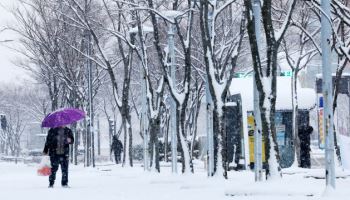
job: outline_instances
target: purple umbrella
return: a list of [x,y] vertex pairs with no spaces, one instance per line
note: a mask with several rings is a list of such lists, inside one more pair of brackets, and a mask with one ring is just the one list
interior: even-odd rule
[[85,116],[85,112],[81,110],[73,108],[64,108],[66,109],[61,109],[51,113],[47,115],[44,119],[42,123],[42,127],[46,127],[53,128],[66,125],[71,124],[80,120],[84,118]]

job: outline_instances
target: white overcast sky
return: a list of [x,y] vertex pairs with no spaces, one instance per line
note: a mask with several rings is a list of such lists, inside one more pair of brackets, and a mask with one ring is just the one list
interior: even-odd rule
[[[0,43],[0,83],[10,83],[19,82],[24,79],[29,79],[26,71],[14,65],[13,62],[14,61],[21,56],[17,53],[6,46],[14,47],[14,46],[18,45],[18,36],[10,31],[6,30],[0,33],[0,41],[7,40],[13,40],[12,42],[4,43]],[[9,11],[12,9],[16,2],[16,0],[0,0],[0,30],[9,25],[15,25],[16,21],[14,19],[12,15]]]

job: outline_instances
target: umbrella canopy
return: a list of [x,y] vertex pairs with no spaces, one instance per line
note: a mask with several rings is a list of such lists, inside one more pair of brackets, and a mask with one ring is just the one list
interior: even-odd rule
[[46,127],[53,128],[62,126],[66,125],[71,124],[80,120],[84,118],[85,116],[85,112],[81,110],[73,108],[64,108],[66,109],[61,109],[51,113],[47,115],[44,119],[42,123],[42,127]]

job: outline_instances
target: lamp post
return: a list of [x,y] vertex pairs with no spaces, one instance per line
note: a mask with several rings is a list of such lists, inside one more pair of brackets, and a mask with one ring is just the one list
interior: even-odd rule
[[[177,118],[176,102],[174,98],[172,98],[171,101],[170,115],[171,137],[171,148],[172,160],[171,164],[172,168],[172,173],[176,174],[177,172],[177,121],[176,116]],[[170,56],[170,75],[172,79],[172,84],[176,89],[176,72],[175,65],[176,61],[175,52],[175,44],[174,40],[175,30],[174,24],[172,22],[168,22],[168,33],[167,31],[168,39],[168,48]],[[172,21],[176,21],[175,20],[179,15],[180,17],[181,12],[170,10],[169,11],[165,11],[161,13]]]
[[[254,70],[254,74],[252,79],[253,81],[253,94],[254,104],[254,119],[255,123],[254,132],[254,163],[255,181],[262,181],[262,128],[260,111],[259,104],[259,96],[258,92],[255,78],[255,74],[256,72]],[[260,23],[261,17],[261,4],[260,0],[252,0],[252,4],[254,19],[255,29],[255,33],[258,49],[258,53],[260,54],[261,44],[260,33],[261,21]],[[261,58],[260,56],[258,57]]]
[[[177,113],[175,100],[172,97],[171,102],[171,110],[170,108],[171,116],[171,122],[170,120],[171,126],[171,139],[172,159],[172,173],[177,173],[177,143],[176,118],[176,113]],[[170,76],[172,77],[172,83],[174,87],[176,87],[176,83],[175,64],[175,54],[174,33],[174,26],[172,23],[168,23],[168,45],[170,57],[170,64],[171,72]]]
[[331,187],[335,190],[335,177],[334,154],[334,148],[333,117],[332,106],[333,102],[332,77],[331,65],[332,64],[331,55],[331,48],[330,43],[332,39],[331,14],[331,6],[329,0],[321,0],[321,7],[322,10],[321,15],[321,36],[322,58],[322,75],[323,77],[322,86],[324,102],[324,110],[323,127],[325,131],[326,135],[325,155],[326,161],[325,171],[326,181],[326,188]]
[[[147,102],[146,81],[146,77],[145,70],[142,69],[142,65],[140,65],[141,67],[140,71],[141,81],[141,97],[142,101],[141,106],[142,104],[141,111],[141,130],[143,137],[143,148],[144,146],[143,153],[143,158],[144,171],[149,171],[149,160],[148,145],[149,139],[148,126],[148,122],[147,118],[148,114],[147,110]],[[143,32],[145,34],[152,33],[153,29],[151,28],[146,26],[142,26]],[[137,34],[139,30],[135,27],[129,30],[129,35],[131,39],[132,35]]]
[[[94,142],[94,130],[93,125],[94,119],[93,112],[93,97],[92,93],[93,88],[92,81],[93,77],[92,76],[92,64],[90,59],[86,57],[86,63],[88,79],[88,114],[87,133],[86,140],[87,148],[86,157],[87,157],[86,161],[86,165],[89,166],[91,165],[91,160],[92,162],[92,166],[95,167],[95,163]],[[84,36],[86,44],[86,52],[88,56],[91,56],[91,35],[88,29],[84,31]]]
[[[206,87],[205,91],[206,101],[206,124],[207,140],[208,160],[208,177],[213,176],[214,172],[214,144],[213,123],[213,105],[212,98],[209,87],[209,81],[208,74],[206,74]],[[208,17],[209,37],[212,38],[213,36],[212,32],[213,30],[213,10],[209,8],[208,9]],[[210,0],[213,4],[215,3],[216,5],[217,0]]]

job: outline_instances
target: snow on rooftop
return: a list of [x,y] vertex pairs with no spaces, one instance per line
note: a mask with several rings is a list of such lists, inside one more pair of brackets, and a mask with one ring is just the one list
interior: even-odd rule
[[[253,81],[251,77],[246,78],[237,78],[233,79],[230,88],[230,94],[232,95],[237,94],[241,94],[242,102],[242,107],[247,111],[253,111]],[[292,106],[291,83],[291,77],[277,77],[277,95],[276,110],[292,110]],[[306,88],[302,88],[298,82],[298,105],[299,109],[310,109],[314,107],[316,103],[316,94],[314,89]]]

